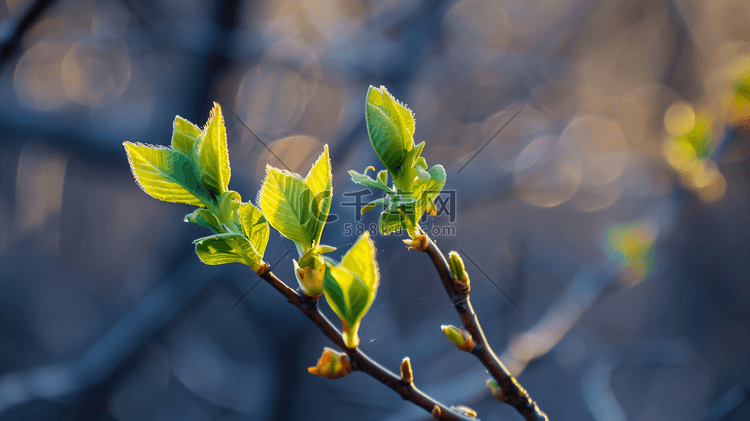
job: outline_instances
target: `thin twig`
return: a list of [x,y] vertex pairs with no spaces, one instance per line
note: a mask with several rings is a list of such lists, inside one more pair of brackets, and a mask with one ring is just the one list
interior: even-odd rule
[[471,335],[474,346],[472,354],[479,359],[498,384],[501,392],[497,395],[498,399],[514,407],[527,421],[548,421],[548,417],[544,414],[530,397],[527,391],[523,388],[502,363],[488,344],[478,319],[471,304],[469,293],[462,293],[457,289],[452,277],[448,263],[441,251],[428,236],[428,245],[424,250],[429,256],[438,272],[439,276],[454,307],[460,316],[465,328]]
[[[267,265],[258,271],[258,275],[288,299],[290,303],[299,309],[332,341],[343,351],[348,355],[353,369],[367,374],[399,394],[402,398],[411,402],[432,414],[439,414],[435,418],[448,421],[476,421],[476,418],[465,416],[460,414],[417,389],[413,383],[403,381],[400,377],[378,364],[358,348],[347,348],[340,333],[336,328],[320,311],[317,304],[317,299],[302,295],[289,287],[272,273]],[[440,408],[436,412],[435,407]]]

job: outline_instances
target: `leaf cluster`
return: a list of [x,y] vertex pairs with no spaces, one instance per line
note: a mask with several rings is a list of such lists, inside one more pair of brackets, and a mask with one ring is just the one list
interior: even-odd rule
[[211,230],[213,234],[194,241],[198,257],[207,264],[243,263],[258,273],[264,266],[263,257],[270,234],[269,224],[283,236],[294,242],[300,254],[299,262],[294,261],[298,282],[304,294],[314,298],[324,292],[332,308],[342,321],[345,343],[352,348],[358,345],[357,332],[362,319],[373,302],[379,281],[374,245],[368,234],[361,237],[339,263],[321,256],[336,249],[319,243],[331,208],[332,194],[332,171],[327,144],[306,177],[270,166],[266,167],[266,176],[257,195],[257,207],[249,202],[243,202],[240,194],[228,188],[231,175],[225,125],[220,106],[216,102],[203,129],[179,116],[174,119],[171,147],[124,142],[132,173],[138,184],[146,193],[159,200],[198,206],[184,220]]
[[[369,86],[366,102],[366,121],[370,140],[373,148],[387,170],[378,172],[375,180],[367,175],[368,166],[363,175],[354,171],[349,172],[353,181],[364,186],[378,189],[384,192],[384,197],[371,202],[362,209],[362,214],[380,205],[384,208],[379,221],[379,229],[382,234],[389,234],[404,228],[413,237],[418,234],[417,224],[424,212],[435,213],[434,201],[444,187],[446,180],[445,168],[439,164],[429,168],[424,158],[420,156],[424,147],[424,142],[414,145],[415,119],[410,109],[392,96],[385,87],[377,88]],[[393,181],[392,185],[388,186],[388,174]]]

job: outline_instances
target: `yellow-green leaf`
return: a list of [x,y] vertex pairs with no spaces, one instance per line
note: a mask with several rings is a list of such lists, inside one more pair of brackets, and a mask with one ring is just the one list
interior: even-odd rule
[[341,267],[350,271],[357,275],[365,284],[370,289],[376,289],[379,281],[379,272],[376,257],[376,248],[368,232],[365,232],[347,252],[343,257],[340,264]]
[[248,202],[239,207],[238,212],[240,223],[244,234],[249,240],[259,254],[263,256],[268,242],[270,231],[267,221],[261,211],[252,204]]
[[312,235],[313,243],[318,244],[326,221],[330,210],[332,198],[332,173],[329,155],[328,145],[324,145],[324,151],[313,166],[304,181],[306,185],[312,193],[313,203],[312,209],[313,215],[319,223],[315,227],[315,231]]
[[395,178],[400,171],[406,157],[406,152],[412,149],[413,139],[408,130],[403,130],[406,125],[402,120],[403,116],[399,113],[395,102],[385,88],[381,91],[371,86],[368,91],[366,106],[366,120],[369,136],[373,147],[382,162]]
[[311,209],[313,204],[312,191],[298,175],[287,171],[278,169],[267,165],[267,174],[258,196],[258,202],[263,213],[270,224],[274,228],[283,236],[295,242],[305,251],[313,247],[313,241],[318,229],[318,222]]
[[227,227],[231,231],[235,233],[242,233],[242,229],[240,225],[240,220],[238,214],[238,210],[242,204],[242,200],[241,196],[238,192],[230,190],[218,196],[218,207],[220,219]]
[[198,208],[193,212],[185,216],[184,221],[187,222],[194,223],[209,229],[216,234],[221,233],[225,231],[222,226],[220,222],[211,212],[204,208]]
[[182,203],[199,206],[204,206],[203,201],[209,201],[208,196],[196,178],[189,158],[178,151],[165,147],[148,145],[140,143],[123,142],[125,147],[131,169],[137,183],[149,195],[157,199],[174,203]]
[[327,261],[323,287],[328,303],[342,321],[343,327],[343,337],[348,347],[352,348],[358,345],[358,330],[362,319],[369,309],[374,300],[379,282],[379,275],[377,263],[375,259],[375,248],[368,233],[364,233],[346,254],[339,265],[332,264]]
[[216,265],[230,263],[241,263],[250,266],[254,271],[258,269],[262,261],[262,257],[255,249],[248,239],[241,234],[229,233],[225,233],[202,238],[194,241],[196,247],[196,251],[201,261],[209,265]]
[[226,130],[223,116],[220,107],[218,103],[214,103],[208,120],[202,132],[200,141],[197,145],[201,180],[206,188],[218,195],[227,191],[231,175],[227,144]]
[[192,154],[193,145],[198,137],[201,135],[201,129],[189,121],[177,115],[173,123],[173,131],[171,144],[173,149],[177,150],[188,156]]

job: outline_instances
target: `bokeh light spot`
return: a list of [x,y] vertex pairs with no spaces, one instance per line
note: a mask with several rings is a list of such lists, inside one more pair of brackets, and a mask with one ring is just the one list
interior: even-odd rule
[[71,43],[42,41],[29,48],[19,60],[15,70],[13,82],[14,90],[20,102],[26,107],[39,111],[51,111],[63,105],[68,98],[62,84],[61,66],[65,53]]
[[583,175],[583,168],[580,157],[575,148],[568,140],[551,136],[544,136],[535,140],[520,153],[515,162],[514,170],[516,177],[516,185],[520,198],[525,202],[534,206],[543,207],[550,207],[558,205],[570,199],[579,188]]
[[100,34],[82,39],[73,44],[67,52],[62,62],[62,79],[64,90],[70,99],[80,104],[90,106],[98,106],[118,98],[122,95],[129,83],[131,74],[131,63],[127,45],[123,39],[117,36],[109,34]]
[[692,106],[685,102],[680,101],[672,104],[665,113],[664,122],[667,132],[673,136],[682,136],[690,132],[695,125],[695,112]]
[[262,64],[253,68],[245,74],[237,91],[237,113],[253,131],[257,133],[275,134],[292,129],[299,120],[306,106],[313,87],[308,85],[298,74],[284,67]]
[[652,273],[654,268],[654,244],[657,233],[657,228],[655,223],[651,221],[641,221],[630,224],[620,224],[612,226],[608,231],[606,237],[606,251],[611,258],[626,268],[627,272],[621,282],[632,285],[639,282]]

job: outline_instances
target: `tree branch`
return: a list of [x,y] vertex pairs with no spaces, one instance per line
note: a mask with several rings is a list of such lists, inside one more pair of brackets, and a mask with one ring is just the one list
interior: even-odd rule
[[470,352],[479,359],[499,385],[501,391],[495,396],[500,400],[514,407],[527,421],[548,421],[546,414],[540,410],[536,403],[530,397],[527,391],[523,388],[502,363],[488,344],[478,319],[472,307],[468,290],[465,286],[454,282],[448,263],[441,251],[430,238],[425,235],[427,242],[426,247],[416,248],[427,253],[437,270],[444,287],[454,307],[460,316],[465,328],[471,335],[475,348]]
[[453,421],[476,421],[476,418],[460,414],[417,389],[412,382],[406,382],[400,377],[378,364],[358,348],[346,348],[341,334],[336,328],[320,311],[317,304],[317,298],[305,296],[292,289],[274,275],[266,264],[257,271],[258,275],[288,299],[290,303],[299,309],[332,341],[343,351],[348,355],[353,369],[365,373],[396,392],[404,399],[409,401],[422,408],[440,420]]

